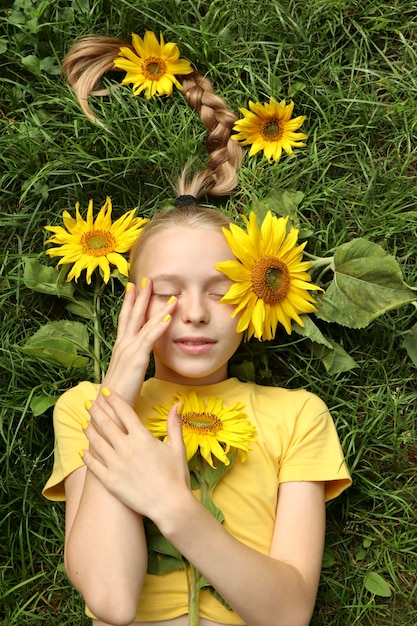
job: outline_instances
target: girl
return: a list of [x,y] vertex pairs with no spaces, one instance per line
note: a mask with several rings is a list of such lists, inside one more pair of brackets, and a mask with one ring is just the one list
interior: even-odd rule
[[[200,625],[304,626],[309,623],[314,606],[320,573],[325,529],[325,502],[338,494],[351,483],[332,420],[323,401],[307,391],[265,387],[228,378],[226,366],[242,340],[232,306],[220,302],[232,283],[215,265],[235,258],[221,229],[229,226],[229,220],[218,211],[198,206],[196,199],[206,191],[220,195],[233,190],[242,153],[237,143],[229,140],[235,118],[223,101],[212,93],[211,83],[196,73],[187,77],[185,96],[209,127],[209,167],[188,182],[181,176],[176,207],[152,217],[132,250],[129,282],[119,319],[117,335],[109,367],[100,387],[86,381],[62,395],[53,413],[56,438],[54,470],[43,492],[50,499],[66,499],[65,564],[69,577],[84,598],[95,626],[157,623],[161,626],[185,626],[188,622],[187,574],[183,569],[158,576],[147,574],[148,555],[143,520],[152,519],[164,537],[204,576],[231,608],[227,607],[205,588],[199,594]],[[215,396],[225,409],[239,405],[256,432],[245,463],[237,461],[218,483],[213,498],[225,516],[222,524],[203,505],[191,487],[182,430],[199,432],[202,416],[216,431],[220,415],[185,415],[183,406],[174,399],[186,399],[194,392],[207,404]],[[65,62],[69,77],[89,85],[87,92],[76,88],[78,96],[86,99],[98,78],[92,57],[103,58],[96,38],[72,49]],[[157,439],[145,425],[159,407],[169,406],[166,443]],[[155,366],[154,377],[144,380],[152,352]],[[111,44],[113,58],[116,44],[106,39],[103,45]],[[87,67],[80,68],[81,58],[88,58]]]

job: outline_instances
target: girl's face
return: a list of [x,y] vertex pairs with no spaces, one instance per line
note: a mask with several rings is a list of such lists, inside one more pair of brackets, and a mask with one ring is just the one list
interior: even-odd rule
[[148,319],[159,310],[173,294],[177,297],[177,304],[165,333],[154,345],[155,377],[180,384],[197,385],[212,384],[227,379],[227,362],[239,346],[243,334],[235,332],[239,318],[232,318],[233,306],[220,303],[220,299],[227,291],[231,283],[230,279],[215,269],[214,265],[218,262],[235,259],[221,231],[213,228],[197,229],[185,226],[178,226],[154,236],[146,243],[140,257],[138,283],[143,276],[152,280],[153,291],[147,314]]

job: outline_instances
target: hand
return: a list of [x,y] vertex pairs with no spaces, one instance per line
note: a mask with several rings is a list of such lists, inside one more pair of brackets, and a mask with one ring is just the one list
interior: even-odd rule
[[172,408],[168,416],[168,437],[166,443],[156,439],[142,423],[133,409],[116,392],[112,391],[106,396],[102,394],[102,402],[93,402],[89,410],[91,419],[85,431],[90,444],[90,451],[84,451],[83,460],[89,469],[112,494],[134,511],[152,519],[155,523],[169,515],[170,507],[177,507],[181,500],[181,494],[190,493],[190,479],[182,433],[181,417],[177,412],[177,404]]
[[115,390],[130,406],[134,406],[137,397],[141,389],[149,362],[150,356],[153,346],[166,330],[170,322],[170,315],[176,307],[176,302],[163,306],[153,317],[146,321],[146,314],[152,293],[152,285],[149,279],[144,287],[138,290],[135,285],[131,283],[131,288],[126,293],[119,317],[117,335],[108,370],[103,380],[102,387],[109,387]]

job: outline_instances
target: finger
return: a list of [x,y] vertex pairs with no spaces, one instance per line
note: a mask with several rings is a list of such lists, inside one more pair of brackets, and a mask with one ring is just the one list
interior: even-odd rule
[[88,450],[81,450],[79,454],[81,455],[82,460],[87,467],[103,484],[106,478],[107,472],[107,467],[97,458]]
[[[144,433],[150,433],[142,423],[133,408],[126,402],[112,389],[105,387],[102,391],[103,400],[108,407],[115,413],[123,428],[125,433],[129,434],[136,430],[143,430]],[[99,417],[105,423],[104,428],[109,427],[109,432],[113,432],[110,424],[106,424],[106,417],[100,414]],[[116,436],[112,439],[116,442],[121,443],[121,438]],[[122,431],[117,427],[120,433]]]
[[[171,321],[173,312],[177,304],[177,300],[170,298],[167,302],[152,318],[148,320],[136,335],[132,337],[126,335],[123,340],[119,345],[119,353],[122,354],[124,361],[128,368],[134,366],[135,371],[142,370],[144,377],[149,363],[150,354],[156,342],[166,331]],[[111,385],[112,389],[115,384],[114,379],[109,379],[106,374],[106,385]],[[118,380],[117,385],[119,389]]]
[[121,309],[118,317],[117,336],[123,336],[126,330],[127,325],[136,299],[136,284],[129,282],[126,287],[126,289]]
[[128,283],[125,298],[119,316],[117,338],[120,339],[127,334],[131,337],[136,335],[145,322],[147,310],[152,292],[152,285],[150,280],[146,279],[142,279],[141,287],[137,287],[134,283]]
[[167,417],[167,433],[168,431],[167,443],[171,448],[183,451],[185,447],[183,437],[182,417],[183,403],[179,402],[171,408]]
[[92,420],[84,425],[84,430],[89,443],[89,453],[101,463],[106,466],[110,456],[114,451],[111,445],[100,433],[95,426]]
[[[126,433],[122,423],[117,423],[109,410],[109,406],[106,402],[106,395],[110,391],[106,388],[104,388],[101,393],[101,402],[96,401],[96,402],[87,401],[85,405],[91,417],[91,422],[102,437],[114,448],[121,442]],[[118,422],[121,421],[116,410],[115,414]]]

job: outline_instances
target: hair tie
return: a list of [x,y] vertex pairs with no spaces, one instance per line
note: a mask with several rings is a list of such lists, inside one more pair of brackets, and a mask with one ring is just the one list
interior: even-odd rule
[[181,195],[176,198],[176,199],[174,203],[174,206],[179,208],[182,207],[189,206],[197,204],[197,200],[194,196],[190,195]]

